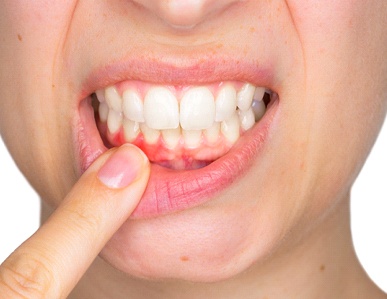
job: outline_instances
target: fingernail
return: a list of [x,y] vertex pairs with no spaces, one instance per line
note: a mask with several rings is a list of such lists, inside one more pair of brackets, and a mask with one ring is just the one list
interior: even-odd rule
[[127,144],[122,146],[114,153],[109,157],[105,163],[98,172],[97,176],[101,182],[105,185],[110,188],[123,188],[127,186],[134,181],[137,177],[143,165],[145,165],[147,158],[143,152],[136,147],[129,144]]

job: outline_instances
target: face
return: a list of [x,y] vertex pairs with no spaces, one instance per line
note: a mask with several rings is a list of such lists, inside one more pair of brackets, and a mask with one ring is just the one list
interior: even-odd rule
[[18,165],[45,202],[53,207],[57,206],[90,163],[108,148],[127,142],[135,143],[144,150],[153,163],[151,181],[137,210],[108,243],[100,255],[112,265],[132,275],[157,279],[174,278],[201,281],[213,281],[231,277],[269,257],[280,248],[292,246],[282,241],[303,236],[309,227],[321,221],[332,206],[345,198],[375,139],[387,110],[387,49],[386,2],[382,0],[367,2],[359,0],[325,1],[304,0],[242,1],[231,0],[169,1],[147,0],[83,1],[42,1],[3,0],[0,9],[0,128],[2,136]]

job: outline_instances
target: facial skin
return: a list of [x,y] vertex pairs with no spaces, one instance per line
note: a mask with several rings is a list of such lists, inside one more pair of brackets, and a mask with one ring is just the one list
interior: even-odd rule
[[[386,114],[387,104],[387,4],[383,0],[368,2],[359,0],[327,1],[246,1],[197,1],[205,5],[199,10],[194,1],[186,1],[187,9],[180,8],[177,1],[136,0],[98,1],[36,1],[4,0],[0,7],[0,99],[0,132],[18,165],[47,205],[46,212],[56,207],[80,176],[79,156],[74,141],[80,102],[84,96],[85,82],[99,69],[114,62],[134,60],[150,64],[162,62],[182,68],[221,61],[227,64],[229,59],[255,67],[268,66],[272,75],[267,87],[279,94],[279,102],[267,137],[246,173],[203,205],[163,216],[127,221],[100,254],[113,267],[136,277],[212,282],[233,278],[248,269],[253,273],[281,260],[286,252],[297,252],[299,244],[310,244],[318,231],[323,237],[329,228],[346,225],[348,200],[350,189],[372,146]],[[211,83],[191,75],[180,79],[188,84]],[[144,71],[143,82],[153,77]],[[218,81],[230,80],[219,75]],[[98,88],[107,87],[100,80]],[[129,67],[127,72],[129,78],[132,71]]]

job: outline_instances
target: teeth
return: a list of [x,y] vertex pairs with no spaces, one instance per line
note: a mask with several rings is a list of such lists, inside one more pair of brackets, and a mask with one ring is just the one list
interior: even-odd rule
[[253,101],[251,109],[253,110],[255,118],[255,121],[259,121],[262,118],[266,111],[266,107],[262,99],[258,101]]
[[122,112],[122,100],[117,90],[113,87],[108,87],[105,91],[105,98],[108,105],[110,109],[111,109],[118,112]]
[[240,110],[238,112],[239,119],[241,128],[245,131],[246,131],[252,127],[255,123],[255,116],[253,111],[251,107],[250,109],[246,111]]
[[140,124],[140,129],[142,132],[144,136],[144,140],[149,144],[156,144],[160,136],[160,132],[161,131],[150,128],[145,124],[141,123],[143,124]]
[[191,88],[191,89],[185,93],[180,103],[180,123],[182,128],[186,130],[199,130],[206,129],[211,127],[214,121],[215,115],[215,108],[214,97],[212,93],[208,88],[204,87]]
[[144,103],[144,115],[145,121],[148,127],[154,129],[160,130],[167,129],[176,129],[179,125],[179,110],[177,100],[173,93],[166,88],[162,87],[154,87],[149,90],[145,98]]
[[226,138],[226,139],[232,143],[236,142],[239,139],[240,135],[240,130],[239,119],[237,113],[235,113],[230,119],[221,123],[221,131]]
[[202,137],[202,131],[196,130],[183,130],[184,142],[186,148],[196,148],[200,145]]
[[101,103],[106,101],[104,94],[104,90],[97,90],[95,93],[99,102]]
[[123,122],[123,127],[125,140],[128,142],[131,142],[135,140],[140,132],[140,128],[138,123],[130,120],[128,119],[124,119]]
[[162,136],[167,148],[172,149],[173,149],[178,145],[181,135],[181,130],[179,126],[177,129],[173,129],[163,130],[162,132]]
[[100,119],[102,122],[106,122],[108,118],[109,110],[109,108],[106,102],[101,102],[98,109],[99,111],[99,115]]
[[216,143],[219,138],[220,129],[220,125],[221,126],[219,122],[215,122],[210,128],[204,131],[205,137],[206,135],[206,140],[211,144],[212,144]]
[[238,92],[233,82],[227,82],[214,87],[201,86],[197,87],[186,87],[175,89],[161,86],[147,87],[147,90],[130,87],[123,92],[122,98],[114,86],[95,92],[99,105],[98,109],[100,122],[106,122],[110,134],[117,134],[121,129],[126,142],[135,142],[138,136],[143,136],[145,142],[151,145],[162,142],[167,149],[174,150],[181,146],[190,149],[208,146],[212,148],[217,147],[222,135],[226,140],[232,144],[238,140],[241,133],[250,129],[262,118],[266,111],[266,106],[263,100],[266,89],[262,87],[256,87],[246,82]]
[[266,89],[262,87],[257,87],[254,94],[253,99],[257,101],[262,101],[265,93]]
[[235,111],[237,107],[237,95],[236,91],[234,87],[230,85],[225,85],[220,91],[216,99],[216,112],[215,121],[219,122],[227,119],[231,117]]
[[120,128],[122,124],[122,113],[118,112],[114,110],[110,109],[108,114],[107,123],[108,128],[111,133],[113,134],[119,131]]
[[255,87],[252,85],[248,83],[246,83],[238,93],[237,96],[237,104],[239,109],[245,111],[249,109],[251,105],[254,95],[255,91]]
[[134,91],[130,89],[126,90],[123,94],[123,112],[126,118],[131,120],[135,122],[143,122],[145,121],[144,116],[144,105],[142,100],[140,96]]

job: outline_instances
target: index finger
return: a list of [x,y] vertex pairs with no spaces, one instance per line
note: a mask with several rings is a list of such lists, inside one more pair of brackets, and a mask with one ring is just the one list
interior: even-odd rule
[[129,145],[124,145],[117,149],[113,149],[103,155],[88,169],[76,184],[62,203],[38,231],[18,248],[0,267],[0,298],[65,298],[76,284],[106,243],[135,209],[145,189],[149,176],[149,163],[145,155],[136,147]]

